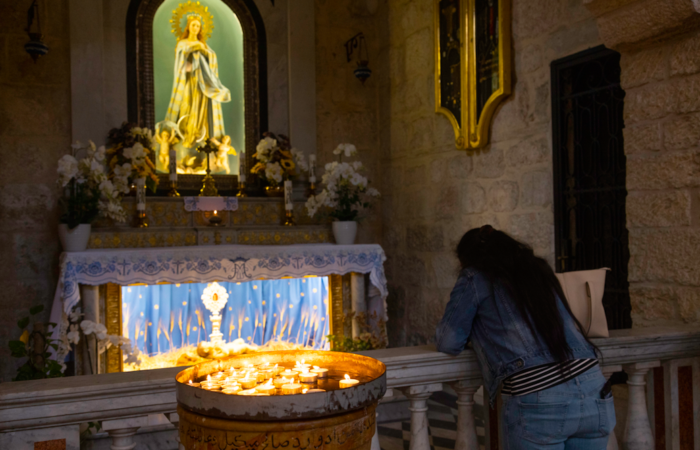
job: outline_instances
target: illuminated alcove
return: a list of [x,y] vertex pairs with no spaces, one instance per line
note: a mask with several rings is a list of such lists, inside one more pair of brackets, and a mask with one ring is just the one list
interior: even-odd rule
[[[236,14],[221,0],[200,0],[201,5],[212,15],[214,26],[205,44],[216,53],[218,64],[218,76],[222,84],[230,91],[232,101],[221,104],[222,117],[226,133],[231,139],[231,145],[239,152],[245,149],[244,54],[244,39],[242,26]],[[164,0],[155,13],[153,20],[153,64],[155,123],[165,119],[173,90],[175,55],[175,48],[180,37],[174,33],[172,23],[174,16],[173,12],[182,4],[188,4],[182,0]],[[198,161],[197,167],[202,165],[203,156],[192,150],[188,153],[186,149],[180,147],[178,151],[178,162],[190,157],[196,157]],[[238,155],[228,154],[230,174],[238,174]],[[168,168],[158,161],[157,169],[162,172],[167,172]],[[186,28],[186,15],[180,18],[182,28]],[[226,174],[225,170],[216,170],[212,173]]]
[[[327,277],[309,277],[272,280],[259,280],[244,282],[219,282],[229,294],[228,301],[222,312],[221,330],[225,343],[238,343],[235,350],[243,352],[271,349],[297,348],[322,349],[330,348],[326,337],[330,333],[329,296],[329,281]],[[123,336],[129,338],[142,354],[140,365],[124,363],[123,371],[151,369],[189,364],[198,361],[202,356],[197,353],[198,344],[209,341],[212,330],[211,312],[206,309],[201,299],[204,290],[209,283],[188,283],[183,284],[135,285],[121,287],[121,327]]]

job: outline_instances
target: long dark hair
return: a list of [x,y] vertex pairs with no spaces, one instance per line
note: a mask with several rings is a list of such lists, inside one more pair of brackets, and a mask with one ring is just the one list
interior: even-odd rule
[[535,338],[539,336],[543,339],[553,357],[562,362],[573,358],[572,351],[565,337],[564,322],[557,305],[557,296],[561,299],[565,308],[581,330],[583,329],[571,311],[560,284],[549,264],[542,258],[535,256],[531,247],[514,239],[504,232],[496,230],[488,225],[468,231],[461,239],[456,250],[462,268],[473,268],[483,273],[492,283],[498,281],[506,288],[520,313],[524,318]]

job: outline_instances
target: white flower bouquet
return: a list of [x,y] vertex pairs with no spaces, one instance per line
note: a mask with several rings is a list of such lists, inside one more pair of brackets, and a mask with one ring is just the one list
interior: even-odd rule
[[258,163],[249,171],[254,174],[262,173],[267,181],[271,186],[276,186],[298,174],[297,169],[302,172],[308,171],[308,165],[303,153],[296,149],[291,147],[289,139],[284,135],[276,135],[270,132],[266,132],[256,148],[256,153],[252,156],[257,159]]
[[154,163],[155,157],[156,142],[150,129],[138,127],[133,124],[125,123],[121,127],[112,129],[108,135],[108,142],[110,146],[107,152],[110,176],[116,189],[123,194],[129,193],[131,185],[136,179],[145,178],[147,187],[154,193],[159,182]]
[[355,161],[350,163],[342,161],[343,156],[350,157],[357,155],[356,147],[351,144],[341,144],[332,152],[338,156],[338,161],[326,164],[322,182],[326,186],[319,194],[309,197],[306,203],[308,215],[312,218],[318,211],[320,207],[330,208],[329,216],[339,221],[356,221],[361,209],[371,208],[371,199],[379,196],[379,192],[375,188],[369,187],[369,180],[363,175],[364,169],[361,161]]
[[59,185],[64,189],[64,195],[59,201],[62,210],[61,223],[66,223],[71,230],[81,223],[92,223],[100,214],[121,222],[126,221],[126,214],[121,205],[121,195],[114,183],[108,177],[105,170],[106,151],[104,146],[97,148],[91,140],[87,146],[78,142],[72,146],[72,153],[65,155],[59,159],[57,172]]

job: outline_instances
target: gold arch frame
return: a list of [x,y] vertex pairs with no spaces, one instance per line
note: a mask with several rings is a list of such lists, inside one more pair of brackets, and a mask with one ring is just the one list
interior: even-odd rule
[[461,115],[459,119],[441,103],[441,57],[440,38],[441,34],[440,21],[440,0],[434,0],[435,56],[435,91],[436,113],[445,115],[454,129],[456,147],[460,149],[476,149],[488,145],[491,125],[494,113],[501,101],[511,94],[511,7],[510,0],[498,0],[499,18],[498,22],[499,42],[499,88],[493,92],[483,107],[481,114],[477,116],[476,87],[477,79],[475,45],[475,26],[474,13],[476,0],[459,0],[460,46],[460,59],[461,63],[460,88]]

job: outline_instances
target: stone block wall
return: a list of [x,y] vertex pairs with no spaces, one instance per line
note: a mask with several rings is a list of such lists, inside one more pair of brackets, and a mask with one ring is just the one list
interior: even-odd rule
[[433,2],[426,0],[388,0],[387,36],[380,54],[389,64],[387,72],[380,74],[379,116],[383,203],[382,220],[382,241],[388,257],[386,266],[390,289],[388,326],[391,346],[414,345],[431,341],[457,275],[458,265],[454,250],[461,236],[471,228],[490,224],[532,245],[537,253],[553,263],[554,249],[550,91],[549,62],[600,44],[595,19],[581,2],[553,0],[513,1],[513,93],[496,112],[489,146],[470,152],[456,150],[453,130],[446,117],[435,113],[434,86],[434,41]]
[[[372,186],[382,189],[382,180],[386,175],[386,170],[380,163],[379,126],[377,122],[378,103],[382,97],[379,93],[381,87],[378,73],[382,73],[388,64],[379,50],[386,32],[382,18],[386,16],[386,3],[366,0],[315,0],[316,23],[316,71],[317,145],[317,176],[319,180],[326,164],[338,159],[332,152],[340,143],[352,143],[359,149],[357,158],[344,158],[342,161],[361,160],[367,168],[367,174]],[[356,67],[357,53],[355,48],[351,63],[347,61],[345,42],[362,31],[368,46],[369,66],[375,73],[363,83],[352,74]],[[364,215],[358,230],[358,243],[381,242],[381,219],[379,212],[383,206],[378,202],[370,213]]]
[[700,267],[698,263],[697,248],[700,241],[700,30],[649,46],[621,51],[622,86],[625,90],[625,148],[627,156],[627,226],[629,230],[630,253],[629,276],[634,326],[643,326],[700,322]]
[[47,310],[38,317],[46,321],[56,284],[58,255],[60,250],[57,235],[58,215],[57,200],[59,192],[54,183],[57,159],[69,150],[71,141],[70,69],[68,19],[68,0],[41,2],[41,21],[45,40],[50,52],[34,63],[23,47],[28,38],[24,30],[29,2],[3,2],[0,8],[0,153],[2,160],[0,169],[0,293],[0,381],[8,381],[15,375],[16,363],[10,356],[8,341],[19,337],[20,331],[16,324],[17,320],[28,314],[28,308],[38,304],[44,304]]

